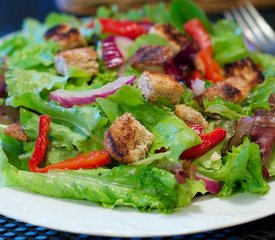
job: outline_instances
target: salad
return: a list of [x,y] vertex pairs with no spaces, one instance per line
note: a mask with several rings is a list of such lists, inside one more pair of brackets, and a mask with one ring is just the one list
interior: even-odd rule
[[237,192],[247,191],[258,194],[268,194],[270,181],[275,174],[275,57],[258,52],[249,52],[238,24],[225,19],[212,24],[203,11],[190,0],[173,0],[168,8],[162,3],[155,5],[145,5],[143,9],[122,13],[114,6],[110,8],[100,7],[93,18],[78,19],[71,15],[55,13],[49,14],[43,23],[31,18],[25,19],[22,30],[4,38],[0,46],[1,70],[1,119],[0,181],[6,186],[16,186],[38,193],[55,197],[88,200],[106,207],[127,206],[143,211],[157,210],[168,214],[183,206],[189,205],[195,196],[211,193],[217,197],[227,197]]

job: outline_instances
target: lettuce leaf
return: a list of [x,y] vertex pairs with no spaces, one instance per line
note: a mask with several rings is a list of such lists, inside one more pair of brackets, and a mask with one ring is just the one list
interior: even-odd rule
[[59,48],[57,44],[54,42],[47,42],[43,41],[38,44],[30,45],[28,45],[22,49],[13,53],[13,55],[9,57],[6,64],[10,68],[34,69],[38,69],[42,66],[43,67],[48,68],[54,64],[54,56],[56,52],[57,52]]
[[201,20],[204,26],[207,30],[208,32],[212,32],[212,26],[207,16],[203,10],[203,9],[198,6],[197,4],[192,1],[188,0],[174,0],[171,2],[170,9],[170,16],[172,24],[178,28],[181,32],[183,29],[183,25],[188,21],[194,18],[197,18]]
[[238,191],[248,191],[248,192],[264,194],[269,191],[269,186],[263,178],[262,173],[262,164],[261,155],[258,144],[250,142],[250,141],[247,137],[243,143],[243,144],[236,148],[233,147],[233,150],[226,155],[224,159],[224,165],[219,169],[212,170],[208,170],[202,167],[203,166],[198,167],[198,172],[206,176],[214,179],[223,182],[223,186],[221,190],[218,195],[221,196],[230,196],[233,192]]
[[9,98],[7,101],[12,105],[13,99],[22,95],[26,93],[30,93],[38,95],[45,90],[51,90],[57,88],[63,88],[66,82],[67,82],[67,78],[63,77],[57,76],[53,74],[45,72],[38,72],[34,70],[26,70],[15,68],[16,69],[5,71],[5,80],[7,85]]
[[11,36],[6,38],[2,41],[1,40],[0,49],[0,58],[1,58],[12,55],[15,52],[20,50],[21,49],[26,46],[27,42],[26,38],[24,37],[20,34],[15,34]]
[[270,110],[269,97],[272,94],[270,93],[275,93],[275,70],[272,76],[270,71],[270,75],[266,75],[265,80],[262,84],[259,84],[252,90],[247,99],[247,103],[250,105],[247,107],[250,114],[256,110],[257,109],[263,109]]
[[[51,144],[48,148],[46,159],[46,165],[56,163],[68,158],[76,156],[78,154],[95,150],[102,149],[102,142],[96,141],[73,130],[67,126],[56,123],[53,121],[51,121],[49,136],[51,140]],[[25,109],[20,109],[20,122],[22,126],[30,141],[32,141],[24,145],[25,153],[19,157],[22,159],[30,158],[29,157],[33,151],[34,143],[38,135],[39,116]],[[103,142],[103,132],[102,134],[102,140]]]
[[268,160],[267,165],[268,166],[266,166],[270,175],[271,176],[275,176],[275,148],[274,146],[273,151],[271,155]]
[[73,27],[77,27],[76,28],[81,26],[81,22],[74,16],[69,14],[53,12],[49,14],[48,14],[44,22],[44,23],[48,28],[60,24],[68,24]]
[[239,60],[248,56],[248,52],[246,48],[241,30],[239,26],[234,22],[230,20],[221,20],[213,25],[214,33],[212,39],[214,50],[214,57],[217,62],[222,65]]
[[107,119],[101,115],[99,108],[92,104],[83,106],[76,106],[72,108],[64,108],[52,102],[47,102],[42,99],[38,96],[32,93],[26,93],[18,97],[14,98],[13,103],[13,107],[24,107],[33,110],[42,114],[46,114],[56,121],[61,122],[64,124],[76,129],[82,134],[91,138],[100,145],[102,145],[103,134],[107,121]]
[[64,198],[88,200],[108,207],[123,206],[129,206],[137,208],[142,211],[149,211],[152,209],[156,209],[162,212],[168,213],[181,206],[190,204],[191,199],[199,191],[205,191],[203,185],[199,182],[187,182],[188,186],[179,186],[172,174],[164,170],[148,166],[121,166],[110,169],[80,170],[76,171],[51,171],[45,174],[36,173],[19,170],[9,164],[4,152],[0,148],[0,163],[1,179],[6,185],[11,186],[23,187],[28,190],[45,195]]
[[203,99],[203,103],[205,108],[205,112],[213,113],[218,114],[226,118],[234,120],[234,119],[238,119],[244,116],[246,114],[245,113],[241,105],[223,99],[219,97],[216,97],[214,100],[210,101],[205,98]]
[[6,126],[1,126],[0,129],[0,144],[3,151],[8,158],[9,159],[9,163],[13,165],[17,168],[19,169],[28,170],[28,162],[26,161],[21,160],[18,156],[24,152],[23,146],[22,143],[4,134],[3,133],[3,128]]

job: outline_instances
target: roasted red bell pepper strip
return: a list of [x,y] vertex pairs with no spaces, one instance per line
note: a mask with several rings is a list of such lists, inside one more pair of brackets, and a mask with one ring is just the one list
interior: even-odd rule
[[203,127],[201,125],[197,124],[196,124],[191,123],[187,124],[190,128],[194,130],[198,135],[201,135],[203,131]]
[[201,156],[208,151],[217,145],[226,138],[226,130],[219,128],[215,129],[215,130],[208,134],[202,134],[200,135],[202,142],[202,143],[196,146],[190,148],[184,151],[181,155],[181,159],[194,159]]
[[45,115],[41,115],[39,121],[39,131],[38,136],[36,140],[34,151],[28,165],[31,172],[40,172],[41,168],[39,168],[39,165],[43,160],[47,150],[48,144],[49,143],[48,136],[50,125],[50,117]]
[[[102,18],[98,19],[102,27],[102,32],[105,33],[113,33],[111,34],[127,37],[133,39],[134,39],[143,34],[147,32],[146,31],[144,27],[142,27],[142,25],[138,23],[133,21],[127,20],[119,21],[121,20],[109,19]],[[93,21],[90,25],[90,27],[93,27],[94,26],[94,22]]]
[[199,46],[200,50],[207,50],[212,56],[213,51],[211,39],[210,35],[207,32],[204,27],[202,23],[199,19],[194,18],[187,22],[184,26],[185,31],[191,35],[191,36]]
[[101,167],[106,165],[110,163],[110,158],[108,153],[104,150],[97,150],[99,151],[94,151],[87,153],[81,154],[75,157],[71,158],[68,159],[58,163],[47,166],[46,167],[42,169],[44,173],[45,172],[52,169],[65,169],[72,170],[85,169],[89,169]]
[[203,50],[198,53],[198,57],[202,62],[204,66],[205,71],[205,75],[206,79],[212,81],[212,82],[216,82],[220,81],[224,79],[221,68],[219,66],[215,60],[212,57],[208,50]]

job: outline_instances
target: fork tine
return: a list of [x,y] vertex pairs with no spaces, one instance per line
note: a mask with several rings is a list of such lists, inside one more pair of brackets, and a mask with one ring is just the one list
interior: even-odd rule
[[252,17],[244,6],[240,6],[238,9],[241,17],[245,21],[247,26],[250,30],[253,35],[258,46],[262,49],[266,50],[266,47],[269,46],[270,42],[269,41],[263,33],[262,29],[257,25],[257,23],[253,17]]
[[243,31],[244,35],[248,41],[252,43],[257,49],[266,51],[270,53],[275,54],[275,34],[271,27],[268,24],[249,1],[245,1],[243,5],[230,9],[224,12],[225,17],[228,19],[232,19],[236,21],[240,26]]
[[226,10],[224,13],[225,17],[228,19],[232,19],[236,21],[240,26],[242,30],[244,35],[248,41],[252,43],[257,49],[260,49],[260,47],[257,40],[256,40],[254,35],[250,28],[246,22],[238,11],[237,8],[231,8],[233,9]]
[[263,34],[269,38],[269,39],[273,41],[274,44],[275,39],[275,35],[274,31],[265,20],[259,13],[252,4],[248,1],[246,1],[245,6],[248,11],[250,14],[255,20],[255,21],[262,30]]

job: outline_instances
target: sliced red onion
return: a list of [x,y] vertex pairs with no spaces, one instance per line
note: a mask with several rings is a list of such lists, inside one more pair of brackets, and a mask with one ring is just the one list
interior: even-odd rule
[[95,102],[96,98],[100,97],[104,98],[114,93],[120,88],[124,85],[128,84],[129,85],[133,83],[135,81],[136,77],[134,75],[130,75],[132,76],[121,77],[116,80],[113,82],[107,84],[100,88],[86,91],[78,92],[70,91],[62,89],[51,92],[49,97],[50,99],[58,102],[64,107],[65,107],[69,108],[74,106],[75,105],[83,105]]
[[207,191],[213,194],[216,194],[220,192],[221,188],[222,187],[220,182],[213,179],[207,177],[198,173],[196,173],[196,178],[197,180],[201,180],[204,181],[206,188]]
[[196,80],[192,81],[191,86],[192,92],[196,95],[194,96],[199,96],[201,94],[205,91],[205,82],[199,79],[194,79]]
[[133,42],[134,41],[126,37],[118,36],[110,36],[104,40],[103,43],[103,47],[102,51],[103,55],[103,58],[105,62],[105,66],[108,68],[111,68],[119,66],[123,64],[127,58],[128,51],[131,46],[132,46]]

